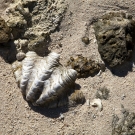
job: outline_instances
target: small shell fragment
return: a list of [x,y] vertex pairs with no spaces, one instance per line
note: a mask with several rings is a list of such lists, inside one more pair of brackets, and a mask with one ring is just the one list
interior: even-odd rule
[[99,99],[95,99],[90,103],[92,107],[98,107],[98,110],[101,111],[103,110],[103,106],[101,100]]

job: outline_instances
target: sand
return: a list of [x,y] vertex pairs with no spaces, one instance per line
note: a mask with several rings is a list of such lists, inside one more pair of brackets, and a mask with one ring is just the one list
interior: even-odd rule
[[[77,107],[69,108],[64,107],[55,109],[48,109],[33,107],[26,102],[23,98],[19,89],[16,83],[11,69],[11,64],[7,63],[8,47],[0,46],[0,99],[1,103],[0,108],[0,134],[3,135],[111,135],[112,127],[111,125],[112,121],[112,116],[116,114],[121,117],[121,104],[130,111],[134,112],[135,108],[135,68],[132,66],[132,70],[126,66],[122,71],[118,71],[114,74],[107,68],[100,76],[96,75],[97,76],[92,77],[77,79],[76,82],[86,97],[86,101],[91,101],[95,98],[95,94],[97,90],[101,87],[106,86],[110,91],[110,95],[107,101],[102,99],[103,109],[100,113],[97,109],[90,106],[86,103],[82,105],[78,105]],[[69,5],[66,12],[64,17],[60,25],[59,30],[52,34],[51,35],[52,42],[50,43],[49,50],[57,52],[61,54],[60,62],[64,65],[71,56],[77,56],[79,53],[90,58],[97,61],[102,61],[98,52],[98,46],[95,37],[93,28],[91,22],[96,18],[102,15],[107,12],[112,11],[124,11],[129,13],[133,15],[133,18],[135,18],[135,4],[134,0],[69,0],[65,0]],[[90,42],[87,46],[80,40],[85,34],[90,38]],[[4,2],[0,1],[1,15],[5,7]],[[64,116],[64,120],[59,118],[62,114]],[[130,61],[128,65],[133,65]],[[62,47],[58,46],[61,42]]]

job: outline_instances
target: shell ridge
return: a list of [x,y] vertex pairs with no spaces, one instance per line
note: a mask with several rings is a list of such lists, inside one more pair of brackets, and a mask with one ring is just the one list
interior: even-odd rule
[[16,79],[20,84],[19,86],[23,95],[25,95],[26,100],[32,102],[34,106],[35,105],[44,105],[49,107],[52,106],[58,106],[60,100],[60,103],[64,96],[66,98],[68,95],[67,90],[71,88],[72,85],[71,84],[75,82],[77,76],[77,72],[76,71],[72,69],[68,69],[61,65],[59,62],[60,55],[52,52],[46,57],[40,57],[34,52],[29,52],[25,54],[27,55],[26,56],[21,63],[23,65],[18,68],[16,67],[19,65],[12,66],[14,71],[15,71],[14,74]]
[[[26,57],[23,61],[22,64],[23,62],[22,71],[22,75],[20,83],[20,87],[23,94],[24,92],[25,94],[27,86],[29,79],[29,77],[32,72],[31,70],[34,66],[35,59],[31,58],[26,59],[28,58]],[[25,55],[27,56],[27,54]]]

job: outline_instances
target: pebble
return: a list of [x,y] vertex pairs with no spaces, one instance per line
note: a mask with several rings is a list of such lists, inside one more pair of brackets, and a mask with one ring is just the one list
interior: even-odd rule
[[58,43],[59,47],[62,47],[62,43]]
[[94,114],[92,114],[92,118],[95,119],[96,117],[96,115]]
[[122,94],[121,99],[122,100],[124,100],[125,96],[126,98],[125,94]]
[[87,99],[86,104],[88,106],[90,106],[90,101],[91,100]]
[[86,45],[89,44],[90,41],[88,37],[82,37],[82,42],[86,44]]
[[60,115],[59,119],[61,120],[64,120],[64,116],[61,112]]

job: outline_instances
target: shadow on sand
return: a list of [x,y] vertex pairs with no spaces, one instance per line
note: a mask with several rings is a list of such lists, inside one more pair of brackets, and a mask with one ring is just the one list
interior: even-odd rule
[[28,105],[32,108],[30,109],[34,110],[36,112],[41,114],[42,115],[46,116],[47,117],[54,118],[58,118],[62,112],[63,113],[64,113],[68,111],[69,110],[68,106],[61,107],[55,108],[49,108],[51,109],[42,107],[36,107],[31,104]]
[[4,59],[6,63],[13,63],[16,59],[16,55],[17,53],[16,48],[13,42],[14,41],[10,41],[10,42],[3,44],[1,42],[0,47],[0,56]]
[[125,61],[126,62],[122,64],[112,68],[110,67],[106,64],[105,64],[107,68],[111,71],[112,74],[117,76],[120,77],[124,77],[129,73],[127,72],[132,72],[133,64],[134,62],[135,64],[135,50],[134,48],[133,55],[132,56],[129,60]]
[[[69,111],[69,105],[68,104],[62,107],[51,108],[36,106],[34,106],[30,103],[28,103],[29,107],[34,111],[41,114],[42,115],[46,116],[47,117],[54,118],[58,118],[59,117],[61,113],[65,113],[65,112]],[[81,88],[82,87],[78,84],[75,84],[74,92],[76,90],[80,90]],[[70,107],[71,110],[71,107],[73,108],[76,106],[71,106]]]

